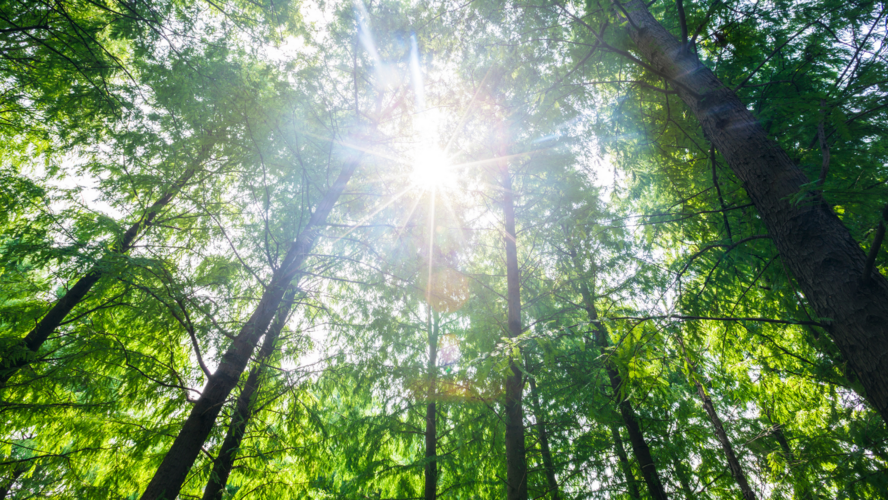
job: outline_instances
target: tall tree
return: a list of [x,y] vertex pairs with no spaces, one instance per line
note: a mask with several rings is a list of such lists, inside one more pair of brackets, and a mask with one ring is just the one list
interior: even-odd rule
[[[605,369],[609,378],[614,398],[618,400],[618,408],[630,439],[630,443],[639,465],[639,467],[647,485],[649,494],[656,500],[666,500],[668,497],[660,477],[660,473],[645,439],[636,414],[628,397],[624,397],[623,381],[612,359],[605,362]],[[596,341],[600,349],[605,353],[610,347],[608,331],[601,322],[594,304],[594,298],[585,281],[580,281],[578,285],[581,292],[584,307],[595,334]],[[572,257],[576,260],[576,253]]]
[[217,370],[211,375],[201,396],[195,404],[173,443],[141,497],[145,500],[152,499],[175,498],[209,434],[212,430],[221,407],[237,383],[253,352],[257,343],[279,309],[286,289],[298,275],[302,265],[317,240],[318,234],[358,165],[357,159],[346,163],[324,196],[318,203],[307,224],[290,246],[252,314],[223,356]]
[[225,437],[220,447],[202,497],[203,500],[221,500],[236,458],[241,446],[246,430],[255,411],[256,399],[259,391],[261,379],[272,354],[278,339],[285,326],[296,297],[296,289],[291,287],[285,294],[280,308],[265,334],[262,346],[251,369],[237,400]]
[[[527,482],[527,472],[522,399],[524,386],[523,373],[518,364],[522,359],[515,359],[514,353],[510,353],[509,369],[505,382],[505,394],[504,398],[506,433],[507,494],[508,500],[528,500]],[[499,147],[498,174],[502,191],[502,205],[504,217],[504,239],[506,255],[508,322],[508,334],[511,339],[517,339],[522,333],[520,274],[517,250],[517,238],[513,187],[506,154],[508,144],[504,143]],[[505,141],[506,130],[499,130],[500,140]],[[507,128],[504,123],[501,128]]]
[[[888,423],[888,281],[879,273],[863,274],[866,264],[866,255],[842,223],[817,192],[805,192],[809,179],[783,149],[770,138],[760,123],[736,94],[650,14],[643,1],[633,0],[624,4],[614,0],[614,5],[626,21],[625,28],[651,70],[667,80],[700,123],[705,134],[723,156],[734,173],[743,183],[782,259],[793,273],[806,297],[865,388],[868,399]],[[801,200],[793,200],[803,192]]]
[[725,431],[723,423],[714,406],[712,400],[698,378],[696,363],[689,356],[680,332],[676,336],[689,372],[689,376],[692,380],[698,395],[710,421],[714,432],[724,452],[731,473],[740,489],[744,499],[749,500],[755,500],[757,496],[750,486],[743,468],[734,451],[733,446]]
[[83,301],[97,282],[113,266],[112,262],[115,256],[127,254],[136,242],[140,232],[150,227],[156,218],[186,184],[191,180],[211,154],[212,142],[201,146],[199,151],[184,171],[166,192],[150,206],[138,220],[128,228],[119,241],[82,277],[75,282],[56,302],[27,335],[18,343],[7,348],[0,361],[0,387],[4,386],[17,371],[31,362],[41,347],[65,319],[67,315]]
[[424,438],[425,442],[424,493],[425,500],[434,500],[437,496],[437,475],[438,469],[436,457],[437,453],[437,417],[436,404],[437,390],[436,386],[437,372],[437,361],[439,330],[439,316],[429,306],[428,331],[428,356],[427,360],[428,394],[428,402],[426,406]]

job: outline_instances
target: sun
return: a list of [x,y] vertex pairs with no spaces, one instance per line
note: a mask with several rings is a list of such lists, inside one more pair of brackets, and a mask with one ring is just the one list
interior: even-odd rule
[[456,171],[444,152],[437,146],[427,144],[415,151],[414,157],[413,170],[411,174],[411,179],[412,183],[424,189],[450,189],[455,187],[457,182]]

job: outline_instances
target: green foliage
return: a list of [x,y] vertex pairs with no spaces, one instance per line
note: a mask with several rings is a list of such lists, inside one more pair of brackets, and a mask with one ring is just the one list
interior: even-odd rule
[[[359,154],[359,167],[300,272],[296,307],[267,363],[224,498],[366,499],[423,497],[428,404],[435,403],[438,495],[458,499],[502,498],[505,487],[504,379],[514,361],[525,378],[524,417],[530,497],[550,496],[541,437],[545,432],[561,499],[631,498],[632,484],[648,495],[617,404],[631,402],[667,492],[674,498],[737,498],[740,494],[696,387],[709,397],[759,498],[880,498],[888,488],[887,426],[867,404],[861,385],[798,291],[741,183],[730,171],[668,82],[637,62],[617,2],[306,2],[66,1],[0,2],[0,350],[16,345],[77,280],[92,272],[102,277],[37,353],[37,359],[0,390],[0,498],[139,498],[221,357],[257,306],[263,290],[345,162]],[[865,1],[704,2],[682,1],[693,53],[732,89],[812,180],[804,189],[819,193],[868,251],[887,201],[885,4]],[[504,165],[515,197],[523,334],[509,338],[502,202]],[[199,498],[218,456],[245,373],[185,480],[180,498]],[[650,10],[672,33],[681,33],[675,2],[654,2]],[[444,186],[417,181],[426,165],[455,172]],[[828,176],[821,184],[820,126],[830,153]],[[628,475],[620,463],[615,433],[629,454]],[[133,248],[121,253],[124,234],[137,227]],[[876,254],[876,269],[888,267],[887,243]],[[616,368],[623,385],[613,389],[606,367]],[[148,224],[152,204],[167,199]]]

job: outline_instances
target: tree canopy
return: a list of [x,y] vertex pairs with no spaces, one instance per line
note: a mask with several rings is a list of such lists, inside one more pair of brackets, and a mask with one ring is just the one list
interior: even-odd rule
[[0,4],[0,499],[227,499],[769,499],[884,498],[888,489],[888,97],[888,3],[868,0],[655,1],[252,0],[1,0]]

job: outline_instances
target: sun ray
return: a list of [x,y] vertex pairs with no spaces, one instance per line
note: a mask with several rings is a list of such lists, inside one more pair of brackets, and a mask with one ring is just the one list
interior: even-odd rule
[[390,205],[395,201],[404,195],[409,191],[411,187],[409,186],[403,190],[399,193],[395,195],[388,201],[378,208],[361,220],[350,229],[343,234],[336,238],[333,242],[333,245],[347,236],[356,229],[371,219],[371,218]]

